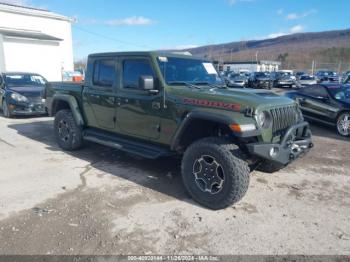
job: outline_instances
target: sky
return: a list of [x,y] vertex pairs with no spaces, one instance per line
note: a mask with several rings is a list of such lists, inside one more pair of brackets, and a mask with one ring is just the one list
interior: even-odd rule
[[323,31],[350,28],[350,0],[199,0],[105,0],[101,1],[65,0],[5,0],[5,2],[43,8],[75,19],[72,28],[75,61],[95,52],[124,51],[166,49],[178,49],[237,41],[270,38],[282,35],[302,32]]

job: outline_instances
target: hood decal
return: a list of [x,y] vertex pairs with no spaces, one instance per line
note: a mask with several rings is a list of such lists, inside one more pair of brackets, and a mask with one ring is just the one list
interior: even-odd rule
[[237,104],[228,103],[217,101],[211,101],[203,99],[185,98],[184,97],[183,102],[186,104],[203,106],[226,109],[239,112],[241,109],[241,105]]

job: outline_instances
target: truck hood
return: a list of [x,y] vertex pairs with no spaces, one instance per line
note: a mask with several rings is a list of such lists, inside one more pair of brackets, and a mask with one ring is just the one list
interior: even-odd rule
[[14,87],[9,87],[8,90],[22,95],[26,97],[36,97],[43,96],[44,91],[44,87],[40,86],[18,86]]
[[187,101],[191,101],[191,104],[195,104],[199,106],[210,107],[216,107],[214,106],[210,106],[211,104],[216,102],[221,103],[227,103],[231,105],[237,105],[241,108],[245,108],[260,109],[273,107],[286,106],[296,103],[291,99],[287,97],[280,96],[270,91],[265,90],[247,89],[237,89],[203,88],[201,89],[190,89],[187,91],[181,92],[181,97]]

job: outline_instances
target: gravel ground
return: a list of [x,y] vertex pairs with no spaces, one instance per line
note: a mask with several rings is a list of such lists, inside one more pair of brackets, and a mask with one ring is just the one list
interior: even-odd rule
[[211,211],[198,205],[185,194],[180,175],[180,161],[176,159],[163,159],[155,161],[139,159],[111,149],[90,143],[80,151],[72,153],[62,152],[54,142],[51,118],[29,118],[5,119],[0,116],[0,254],[197,254],[303,254],[307,255],[322,254],[341,254],[350,255],[350,139],[339,138],[333,130],[322,126],[313,125],[315,148],[304,158],[275,174],[252,172],[249,191],[243,200],[234,206],[220,211]]

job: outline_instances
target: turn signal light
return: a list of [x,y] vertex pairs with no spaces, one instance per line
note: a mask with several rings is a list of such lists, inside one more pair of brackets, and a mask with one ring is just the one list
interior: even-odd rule
[[240,125],[238,124],[231,124],[230,127],[231,130],[235,132],[243,133],[244,132],[256,130],[256,126],[253,124]]

